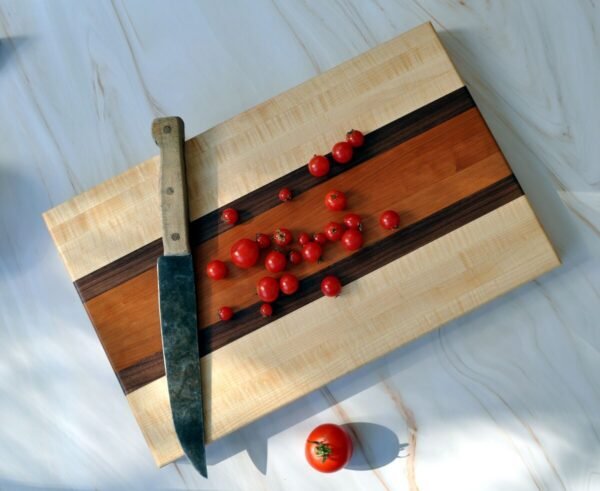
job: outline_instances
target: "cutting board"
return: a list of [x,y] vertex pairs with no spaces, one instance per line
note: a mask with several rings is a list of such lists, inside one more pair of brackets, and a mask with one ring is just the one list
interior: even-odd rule
[[[424,24],[312,79],[185,142],[192,242],[196,266],[207,441],[213,441],[426,333],[559,265],[559,261],[518,183],[430,24]],[[162,355],[157,300],[156,261],[161,252],[157,156],[45,213],[44,218],[158,466],[182,456],[171,420]],[[330,219],[340,220],[343,213],[328,212],[323,205],[324,194],[333,188],[347,192],[350,210],[364,216],[365,246],[355,253],[346,253],[338,243],[327,247],[323,262],[295,267],[301,282],[300,292],[275,302],[275,315],[267,320],[259,315],[254,285],[265,270],[258,266],[246,272],[232,267],[229,279],[211,283],[202,273],[208,259],[227,259],[233,241],[284,226],[294,231],[319,231]],[[334,165],[328,177],[316,179],[308,174],[305,163],[314,154],[324,154],[353,127],[366,133],[366,141],[347,166]],[[342,295],[335,299],[321,297],[319,283],[326,273],[337,274],[345,285]],[[403,226],[395,232],[382,231],[376,220],[385,208],[399,211]],[[220,211],[229,205],[241,211],[241,224],[229,228],[219,222]],[[229,323],[217,322],[216,311],[221,305],[233,306],[237,314]],[[285,185],[296,193],[292,202],[279,203],[276,192]]]

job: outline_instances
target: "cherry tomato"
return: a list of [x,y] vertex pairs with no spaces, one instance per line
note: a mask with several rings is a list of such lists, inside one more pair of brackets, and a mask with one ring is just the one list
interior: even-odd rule
[[278,194],[279,200],[283,202],[288,201],[289,201],[293,198],[292,192],[289,188],[285,187],[280,190]]
[[351,144],[346,141],[335,143],[332,149],[332,156],[335,161],[341,164],[345,164],[349,162],[352,158],[353,154],[353,148]]
[[231,247],[230,254],[232,262],[237,266],[243,269],[247,269],[255,265],[259,258],[259,247],[257,242],[244,238],[235,242]]
[[318,155],[314,155],[310,160],[308,164],[308,169],[311,175],[316,177],[320,177],[324,176],[328,174],[330,169],[330,165],[329,161],[326,156]]
[[320,258],[322,254],[322,249],[321,245],[317,242],[311,242],[303,246],[302,251],[303,259],[310,263],[316,263]]
[[311,241],[310,235],[308,233],[304,232],[300,233],[297,240],[300,245],[302,246],[306,244]]
[[346,141],[350,143],[354,148],[359,147],[363,145],[364,143],[364,137],[363,133],[357,130],[352,129],[346,133]]
[[293,265],[297,265],[301,263],[303,259],[302,255],[299,251],[295,250],[291,250],[288,255],[288,261]]
[[362,222],[361,218],[358,214],[354,213],[349,213],[344,216],[343,221],[345,225],[348,229],[356,229],[360,231],[362,231]]
[[233,208],[225,208],[221,214],[221,218],[225,223],[229,225],[233,225],[237,223],[239,219],[239,215],[238,211]]
[[292,274],[286,273],[281,276],[279,281],[280,291],[287,295],[290,295],[294,293],[298,290],[299,286],[299,281],[297,277]]
[[334,242],[340,240],[344,231],[344,227],[341,223],[333,222],[329,222],[326,226],[324,232],[328,240]]
[[328,209],[332,211],[341,211],[345,209],[347,205],[347,197],[342,191],[332,190],[326,194],[325,199],[325,204]]
[[279,283],[276,278],[271,277],[267,276],[260,279],[257,284],[257,293],[260,299],[264,302],[270,303],[274,301],[278,298],[279,294]]
[[328,473],[337,471],[344,467],[350,460],[353,452],[353,446],[351,438],[344,428],[334,424],[329,423],[320,425],[317,427],[308,435],[305,446],[305,456],[309,464],[315,469],[321,472]]
[[286,266],[287,260],[285,255],[281,252],[276,250],[271,250],[267,255],[265,259],[265,267],[269,272],[274,273],[278,273],[284,270]]
[[218,316],[220,320],[224,321],[228,321],[232,318],[234,313],[232,308],[227,306],[225,306],[218,309]]
[[273,240],[275,244],[282,247],[290,244],[293,240],[293,236],[291,231],[285,228],[278,228],[273,235]]
[[269,317],[272,315],[273,311],[271,304],[267,303],[263,303],[260,308],[260,312],[263,317]]
[[400,224],[400,218],[397,212],[391,210],[387,210],[382,213],[379,220],[380,224],[384,229],[389,230],[395,229],[399,228]]
[[206,273],[208,277],[214,280],[219,280],[225,278],[228,274],[228,270],[227,266],[223,261],[217,260],[210,260],[206,267]]
[[258,233],[256,236],[256,241],[260,249],[265,249],[269,248],[271,244],[271,240],[269,236],[266,234],[262,233]]
[[341,293],[342,287],[340,280],[336,276],[330,275],[324,278],[321,283],[321,290],[324,295],[329,297],[333,297],[337,296]]
[[361,248],[363,244],[363,237],[361,232],[355,229],[349,229],[343,233],[341,240],[342,245],[349,251],[353,251],[357,250]]
[[327,236],[322,232],[318,232],[320,233],[315,233],[313,237],[314,241],[321,245],[325,245],[327,242],[328,241]]

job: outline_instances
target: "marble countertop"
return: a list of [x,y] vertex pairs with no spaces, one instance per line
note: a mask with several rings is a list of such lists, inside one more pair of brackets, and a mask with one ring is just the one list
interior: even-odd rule
[[[464,0],[244,1],[66,1],[0,0],[0,490],[61,489],[421,490],[600,490],[600,5],[593,0],[497,1]],[[161,469],[156,469],[111,368],[41,219],[42,212],[157,153],[148,126],[157,115],[180,114],[185,118],[188,135],[195,134],[429,19],[433,22],[563,260],[563,267],[208,447],[209,480],[202,479],[185,459]],[[353,423],[360,442],[349,468],[330,476],[312,472],[303,459],[303,441],[311,428],[322,422]]]

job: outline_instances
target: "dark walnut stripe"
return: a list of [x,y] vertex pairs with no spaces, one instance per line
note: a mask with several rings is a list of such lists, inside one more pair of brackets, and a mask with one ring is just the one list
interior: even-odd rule
[[[474,102],[467,89],[463,87],[431,103],[372,132],[366,136],[364,146],[357,150],[351,163],[343,166],[333,164],[328,177],[316,178],[310,175],[303,166],[210,213],[195,220],[190,224],[190,240],[192,246],[196,246],[214,237],[228,229],[219,219],[223,208],[233,207],[239,210],[241,222],[247,221],[279,204],[277,193],[283,187],[290,187],[296,195],[335,177],[404,142],[474,107]],[[155,266],[158,258],[163,252],[162,241],[158,239],[75,281],[75,285],[81,299],[85,302]],[[331,159],[332,154],[326,154]]]
[[[523,191],[513,174],[405,228],[400,230],[315,274],[302,279],[299,293],[293,296],[281,297],[274,304],[274,316],[268,319],[263,318],[257,314],[259,303],[250,306],[238,311],[232,321],[225,323],[216,323],[201,330],[199,340],[201,357],[216,350],[313,301],[321,296],[320,281],[326,274],[333,274],[339,277],[343,284],[347,284],[449,233],[523,195]],[[129,393],[163,376],[164,372],[163,357],[160,352],[148,357],[134,365],[118,372],[121,385],[125,393]]]

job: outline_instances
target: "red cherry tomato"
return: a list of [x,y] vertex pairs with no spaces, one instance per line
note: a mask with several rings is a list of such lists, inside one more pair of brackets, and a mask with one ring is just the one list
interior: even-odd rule
[[280,190],[278,194],[279,200],[283,202],[288,201],[289,201],[293,198],[292,192],[289,188],[285,187]]
[[345,209],[347,205],[347,197],[342,191],[332,190],[326,194],[325,199],[325,204],[328,209],[332,211],[341,211]]
[[286,266],[287,260],[285,255],[281,251],[271,250],[267,255],[265,259],[265,267],[269,272],[274,273],[278,273],[284,270]]
[[293,265],[297,265],[301,263],[303,259],[302,255],[299,251],[295,250],[291,250],[289,253],[288,257],[288,261]]
[[308,169],[311,175],[318,177],[322,177],[328,174],[330,169],[330,165],[329,161],[326,156],[318,155],[314,155],[310,160],[308,164]]
[[350,143],[354,148],[359,147],[363,145],[364,143],[364,137],[363,133],[357,130],[352,129],[346,133],[346,141]]
[[324,295],[329,297],[333,297],[337,296],[341,293],[342,287],[340,280],[336,276],[330,275],[324,278],[321,283],[321,290]]
[[311,242],[302,247],[302,253],[304,260],[310,263],[316,263],[320,258],[322,254],[322,249],[321,245],[317,242]]
[[228,270],[227,266],[223,261],[217,260],[210,260],[206,267],[206,273],[208,277],[214,280],[219,280],[225,278],[228,274]]
[[233,208],[227,208],[222,211],[221,217],[223,221],[224,222],[229,225],[233,225],[237,223],[239,219],[239,215],[238,211]]
[[341,240],[342,245],[349,251],[355,251],[361,248],[363,244],[363,237],[361,232],[355,229],[349,229],[343,233]]
[[391,230],[399,228],[400,224],[400,218],[397,212],[391,210],[387,210],[382,213],[379,220],[380,224],[383,228],[387,230]]
[[280,289],[284,294],[289,295],[293,294],[298,290],[299,286],[299,281],[297,277],[292,274],[287,273],[282,275],[279,281]]
[[302,246],[306,244],[311,241],[310,235],[308,233],[304,232],[300,233],[297,240],[300,245]]
[[256,236],[256,241],[260,249],[266,249],[270,247],[271,245],[271,241],[270,237],[266,234],[262,233],[258,233]]
[[341,469],[350,461],[353,451],[353,446],[351,438],[344,428],[334,424],[324,424],[318,426],[308,435],[305,446],[305,456],[309,464],[315,469],[321,472],[328,473],[334,472]]
[[273,235],[273,240],[275,244],[282,247],[290,244],[293,240],[293,236],[291,231],[285,228],[278,228]]
[[259,297],[263,302],[270,303],[274,301],[278,298],[279,294],[279,282],[275,278],[266,276],[260,279],[257,284],[257,293]]
[[260,312],[263,317],[269,317],[272,315],[273,311],[271,304],[267,303],[263,303],[260,308]]
[[354,213],[349,213],[344,216],[343,221],[345,225],[348,229],[356,229],[360,231],[362,231],[362,222],[361,218],[358,214]]
[[321,245],[325,245],[327,242],[328,241],[327,236],[322,232],[318,232],[320,233],[315,233],[313,237],[314,241]]
[[221,321],[228,321],[232,318],[234,313],[232,308],[227,306],[225,306],[218,309],[218,316]]
[[235,242],[231,247],[230,254],[232,262],[237,266],[243,269],[247,269],[255,265],[259,258],[259,247],[256,242],[246,238],[242,238]]
[[335,143],[332,149],[332,156],[335,161],[341,164],[345,164],[349,162],[352,158],[353,154],[353,148],[351,144],[346,141]]
[[340,240],[344,231],[344,227],[341,223],[333,222],[329,222],[326,226],[324,232],[328,240],[334,242]]

